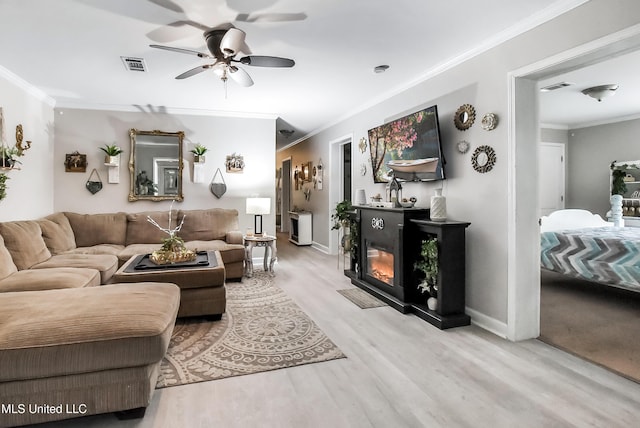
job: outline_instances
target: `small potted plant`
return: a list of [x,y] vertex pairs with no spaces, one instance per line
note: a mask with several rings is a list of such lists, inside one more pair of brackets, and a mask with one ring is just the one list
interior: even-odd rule
[[124,151],[115,144],[111,145],[105,143],[105,147],[99,147],[105,153],[105,157],[104,164],[115,165],[119,164],[119,155]]
[[422,272],[424,276],[423,281],[418,284],[418,287],[422,293],[428,292],[430,296],[427,301],[428,308],[431,310],[436,310],[437,306],[437,294],[438,288],[437,281],[439,269],[438,260],[438,242],[436,238],[432,238],[422,241],[420,254],[422,259],[414,263],[414,270]]
[[205,161],[205,154],[208,150],[208,148],[200,144],[196,144],[195,146],[190,152],[194,154],[194,162],[197,163],[204,163]]

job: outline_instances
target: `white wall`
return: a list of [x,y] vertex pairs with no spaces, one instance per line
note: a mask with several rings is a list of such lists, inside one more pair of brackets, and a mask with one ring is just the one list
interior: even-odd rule
[[[73,109],[56,109],[55,125],[54,180],[56,185],[54,210],[87,213],[112,212],[118,211],[133,212],[168,209],[170,202],[137,201],[129,203],[130,177],[128,165],[130,150],[129,129],[134,128],[141,130],[160,130],[168,132],[185,131],[184,149],[185,168],[183,176],[184,202],[174,204],[174,208],[195,209],[220,207],[238,209],[241,229],[253,227],[253,216],[245,214],[245,199],[249,196],[272,197],[272,214],[263,217],[264,229],[271,234],[275,233],[275,119],[259,118],[247,118],[173,114]],[[107,167],[103,165],[104,153],[98,149],[106,144],[116,144],[125,150],[121,158],[120,184],[109,184]],[[189,150],[197,143],[207,145],[205,183],[192,183],[192,156]],[[87,155],[88,166],[86,173],[65,173],[64,163],[65,155],[76,150]],[[209,192],[209,184],[217,168],[221,169],[228,191],[219,200]],[[226,173],[224,165],[226,156],[236,152],[243,156],[246,165],[243,173]],[[103,189],[93,196],[84,186],[93,167],[97,169],[103,181]]]
[[[307,157],[326,157],[328,148],[319,149],[314,156],[313,150],[352,132],[356,142],[371,128],[400,115],[434,104],[438,104],[448,179],[444,182],[449,218],[456,220],[471,221],[471,226],[467,230],[467,305],[473,319],[500,334],[519,339],[537,336],[536,329],[529,320],[522,322],[509,309],[509,302],[519,301],[519,308],[526,307],[528,298],[534,318],[537,310],[534,289],[519,291],[519,286],[523,275],[536,275],[535,255],[537,251],[537,171],[536,146],[539,140],[539,130],[529,147],[515,147],[515,139],[522,127],[515,118],[527,118],[530,123],[536,122],[537,108],[535,98],[529,100],[527,105],[511,111],[512,98],[535,93],[532,84],[522,85],[527,90],[510,92],[509,73],[520,69],[640,22],[640,3],[632,0],[618,1],[613,9],[606,0],[592,0],[563,15],[460,64],[443,65],[440,73],[426,76],[426,80],[391,98],[319,133],[301,143],[308,150]],[[497,153],[497,162],[491,173],[478,174],[471,168],[471,154],[476,147],[484,144],[492,146]],[[473,104],[477,113],[476,124],[464,133],[453,126],[453,112],[464,103]],[[438,183],[408,183],[403,195],[416,195],[419,206],[426,206]],[[374,185],[371,176],[361,177],[355,174],[353,188],[365,188],[368,195],[383,191],[382,185]],[[500,121],[496,129],[489,132],[483,130],[479,123],[483,115],[490,112],[495,113]],[[471,142],[471,150],[464,155],[455,152],[455,143],[461,139]],[[355,143],[352,159],[355,165],[366,162],[368,154],[359,152]],[[329,230],[317,229],[314,240],[323,243],[328,242]],[[290,156],[294,148],[278,153],[278,158]],[[528,124],[526,132],[536,134],[535,128]],[[522,255],[518,250],[524,245],[531,246]],[[525,334],[517,332],[522,324]],[[583,25],[595,21],[599,25]],[[335,207],[326,207],[329,214]],[[527,259],[520,267],[520,258]],[[324,182],[328,187],[336,183]]]
[[32,147],[19,159],[22,163],[21,170],[12,170],[6,173],[9,178],[6,183],[8,188],[6,198],[0,202],[0,221],[37,218],[51,213],[53,209],[53,168],[52,164],[53,154],[53,100],[49,99],[43,94],[30,88],[28,84],[6,70],[0,67],[0,94],[2,94],[0,105],[3,109],[5,130],[4,131],[5,141],[8,146],[14,146],[16,142],[15,133],[17,124],[23,124],[24,140],[32,141]]

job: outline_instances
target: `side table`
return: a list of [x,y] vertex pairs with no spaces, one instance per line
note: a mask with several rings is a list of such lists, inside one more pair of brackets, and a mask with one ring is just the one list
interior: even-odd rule
[[276,236],[244,236],[245,254],[245,275],[248,277],[252,277],[253,273],[253,267],[252,252],[254,247],[264,247],[264,260],[263,264],[265,272],[268,272],[272,275],[274,275],[274,264],[277,259]]

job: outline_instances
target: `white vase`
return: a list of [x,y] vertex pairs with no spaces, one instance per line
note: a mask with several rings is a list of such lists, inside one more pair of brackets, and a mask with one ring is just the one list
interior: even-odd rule
[[617,194],[610,197],[611,211],[611,217],[613,221],[615,227],[620,227],[623,225],[622,220],[623,212],[622,203],[623,199],[622,195]]
[[430,217],[432,221],[446,221],[447,216],[446,209],[446,197],[442,195],[442,189],[435,189],[435,195],[431,197]]
[[429,310],[435,311],[437,308],[437,298],[433,297],[430,297],[427,301],[427,305]]

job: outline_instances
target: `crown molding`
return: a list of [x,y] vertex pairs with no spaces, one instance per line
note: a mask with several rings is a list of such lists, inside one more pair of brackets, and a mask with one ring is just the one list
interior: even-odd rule
[[640,119],[640,113],[636,114],[616,117],[614,118],[605,119],[579,123],[569,124],[569,129],[574,130],[584,128],[599,126],[617,123],[636,120]]
[[348,112],[326,125],[319,128],[300,138],[289,146],[294,145],[336,125],[399,94],[441,74],[463,63],[543,24],[585,3],[590,0],[568,0],[557,2],[519,22],[505,30],[485,40],[474,48],[453,57],[427,70],[423,74],[408,82],[392,89]]
[[260,119],[267,119],[274,120],[278,118],[278,115],[269,113],[226,111],[201,109],[168,107],[163,106],[141,105],[95,104],[97,103],[82,103],[69,100],[60,100],[56,106],[57,110],[69,109],[84,110],[113,111],[155,114],[167,114],[197,116],[207,116]]
[[44,92],[28,82],[7,69],[1,66],[0,67],[0,77],[4,78],[11,83],[21,89],[35,98],[43,102],[52,107],[55,107],[57,101],[51,97]]

